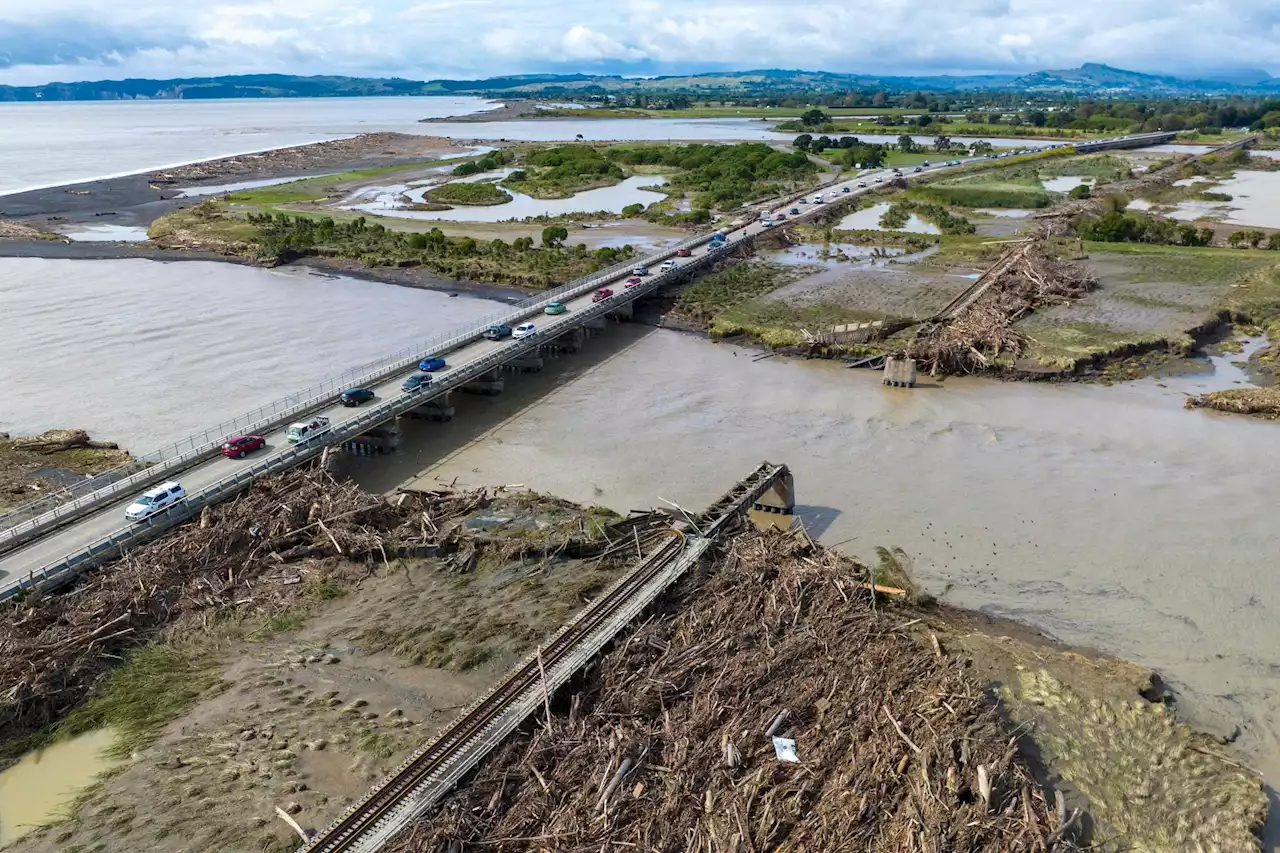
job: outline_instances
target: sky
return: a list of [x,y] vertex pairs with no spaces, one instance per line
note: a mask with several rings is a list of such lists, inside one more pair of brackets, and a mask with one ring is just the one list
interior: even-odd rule
[[845,0],[431,0],[261,0],[182,2],[171,0],[0,0],[0,84],[35,85],[47,82],[145,77],[161,78],[265,72],[407,77],[412,79],[465,78],[540,71],[645,75],[731,69],[788,68],[881,74],[1008,72],[1075,67],[1088,60],[1143,71],[1178,73],[1246,67],[1280,73],[1280,3],[1272,0]]

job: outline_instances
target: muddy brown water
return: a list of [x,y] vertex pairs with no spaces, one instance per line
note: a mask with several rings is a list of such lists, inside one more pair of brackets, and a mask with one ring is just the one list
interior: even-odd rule
[[17,763],[0,774],[0,846],[6,846],[38,826],[55,821],[78,792],[90,785],[98,775],[110,768],[113,762],[103,754],[112,744],[115,735],[108,729],[98,729],[30,753]]
[[1155,669],[1173,684],[1185,720],[1221,736],[1241,727],[1235,748],[1274,783],[1280,780],[1280,621],[1277,617],[1276,536],[1271,488],[1280,475],[1280,428],[1276,424],[1182,409],[1183,393],[1215,385],[1206,376],[1115,385],[1023,384],[953,379],[908,390],[884,388],[878,374],[818,361],[752,358],[759,353],[664,330],[617,325],[580,356],[554,360],[544,374],[509,378],[507,394],[486,400],[459,396],[459,418],[448,425],[413,423],[400,457],[358,460],[356,475],[370,488],[390,488],[418,468],[426,471],[419,483],[516,484],[620,510],[661,505],[661,498],[699,509],[762,459],[787,462],[795,473],[799,515],[821,541],[870,560],[877,545],[901,546],[912,555],[916,580],[952,604],[1030,623],[1067,643],[1097,648]]

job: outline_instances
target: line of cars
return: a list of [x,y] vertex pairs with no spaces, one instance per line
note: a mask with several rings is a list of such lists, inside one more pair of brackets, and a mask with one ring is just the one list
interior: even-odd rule
[[[168,481],[146,491],[126,507],[125,514],[130,521],[140,522],[186,499],[185,487],[175,481]],[[329,431],[332,423],[328,417],[316,415],[289,425],[284,436],[290,444],[306,443]],[[431,355],[419,362],[418,372],[407,377],[400,388],[405,393],[418,392],[430,386],[433,374],[448,368],[446,358]],[[221,456],[241,459],[268,446],[265,437],[260,435],[241,435],[228,438],[220,448]],[[510,337],[516,340],[527,338],[537,334],[536,323],[527,322],[516,325],[493,324],[484,331],[483,338],[496,341]],[[364,388],[350,388],[339,394],[339,403],[345,407],[357,407],[376,399],[374,391]],[[639,285],[649,273],[648,267],[637,266],[624,285],[628,288]],[[544,309],[544,314],[551,316],[563,315],[568,309],[563,303],[551,302]],[[608,288],[600,288],[593,294],[592,301],[597,303],[612,297],[615,292]],[[661,264],[660,272],[668,272],[679,264],[674,258]],[[676,250],[676,257],[690,257],[691,251],[686,248]],[[723,241],[725,235],[718,231],[714,238]]]

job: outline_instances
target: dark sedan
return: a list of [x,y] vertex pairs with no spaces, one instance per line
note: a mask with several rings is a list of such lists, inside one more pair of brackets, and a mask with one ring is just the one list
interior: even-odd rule
[[356,407],[373,400],[375,396],[371,390],[362,388],[357,388],[344,391],[340,396],[340,401],[343,406],[350,407]]

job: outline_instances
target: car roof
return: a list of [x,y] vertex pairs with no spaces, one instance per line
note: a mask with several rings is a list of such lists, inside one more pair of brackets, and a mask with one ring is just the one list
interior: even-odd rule
[[175,481],[169,481],[154,487],[148,491],[144,492],[144,496],[149,497],[154,497],[169,491],[181,485]]

